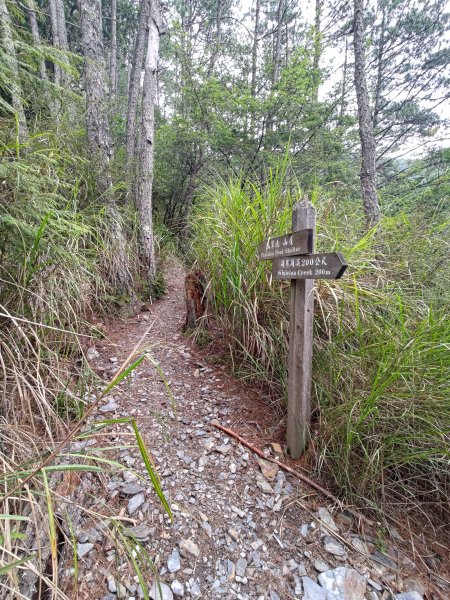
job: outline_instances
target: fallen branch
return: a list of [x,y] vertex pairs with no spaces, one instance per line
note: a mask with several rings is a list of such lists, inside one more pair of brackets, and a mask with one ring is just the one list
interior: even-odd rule
[[[336,496],[313,480],[293,469],[285,464],[274,458],[265,456],[263,452],[247,441],[238,434],[215,421],[211,421],[211,424],[218,429],[237,440],[243,445],[263,459],[275,464],[285,471],[296,477],[313,488],[332,501],[337,504],[342,508],[342,504]],[[354,517],[360,521],[364,521],[367,525],[372,526],[375,524],[369,519],[356,510],[349,507],[345,507],[347,511],[351,513]]]

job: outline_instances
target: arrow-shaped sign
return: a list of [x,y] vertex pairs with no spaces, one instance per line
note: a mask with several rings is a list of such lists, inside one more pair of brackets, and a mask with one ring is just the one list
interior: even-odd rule
[[300,231],[274,238],[270,238],[260,243],[258,247],[258,255],[260,260],[270,260],[276,258],[280,258],[302,254],[307,254],[313,251],[313,229],[305,229]]
[[340,279],[347,268],[347,264],[343,255],[339,252],[327,253],[313,254],[298,256],[293,256],[286,258],[274,258],[273,263],[272,274],[275,279]]

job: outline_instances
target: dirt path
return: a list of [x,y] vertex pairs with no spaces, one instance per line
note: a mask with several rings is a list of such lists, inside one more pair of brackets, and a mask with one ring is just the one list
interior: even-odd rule
[[[164,381],[148,361],[144,363],[106,399],[99,415],[107,418],[133,416],[152,454],[175,517],[172,526],[148,481],[142,461],[136,448],[121,449],[118,456],[131,470],[123,475],[105,478],[103,487],[98,486],[96,504],[99,513],[105,507],[124,519],[153,561],[160,576],[164,600],[178,597],[211,599],[270,600],[299,598],[323,600],[388,598],[409,588],[422,593],[420,581],[407,579],[416,569],[404,553],[398,553],[390,539],[383,540],[391,558],[379,554],[373,532],[360,532],[350,516],[331,506],[318,494],[276,468],[262,468],[252,453],[211,426],[211,420],[215,419],[247,436],[267,442],[277,432],[264,420],[256,423],[257,397],[231,378],[224,368],[208,366],[208,353],[197,350],[181,333],[184,311],[183,271],[179,265],[169,266],[167,295],[148,311],[109,326],[106,338],[97,344],[91,366],[106,379],[110,377],[152,324],[145,345],[160,365],[174,396],[176,412],[171,407]],[[138,580],[121,551],[115,547],[99,526],[86,521],[77,534],[81,556],[78,598],[143,598]],[[109,438],[115,444],[124,443],[123,432]],[[149,567],[144,573],[145,582],[151,583],[153,575]],[[144,485],[133,471],[144,476]],[[154,588],[150,597],[159,598]]]

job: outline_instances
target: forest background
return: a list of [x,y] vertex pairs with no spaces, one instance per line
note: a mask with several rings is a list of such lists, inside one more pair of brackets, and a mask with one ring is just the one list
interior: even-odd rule
[[[351,267],[339,285],[324,281],[317,283],[313,389],[313,438],[306,463],[310,471],[342,498],[373,509],[414,506],[435,523],[448,519],[450,427],[448,298],[449,181],[448,113],[450,48],[448,3],[438,0],[317,1],[308,7],[288,0],[255,0],[244,7],[231,0],[170,0],[164,7],[148,0],[0,0],[1,35],[0,62],[1,161],[0,166],[0,335],[2,380],[1,421],[2,459],[6,472],[15,473],[24,459],[35,465],[74,420],[83,417],[85,396],[93,383],[78,335],[101,335],[91,324],[93,314],[108,313],[131,301],[155,299],[164,292],[163,258],[173,252],[208,275],[210,308],[231,352],[235,371],[262,389],[284,411],[288,322],[288,284],[271,281],[269,266],[257,261],[255,250],[261,239],[289,231],[292,205],[306,194],[318,210],[317,249],[343,251]],[[212,337],[207,328],[195,334],[203,345]]]

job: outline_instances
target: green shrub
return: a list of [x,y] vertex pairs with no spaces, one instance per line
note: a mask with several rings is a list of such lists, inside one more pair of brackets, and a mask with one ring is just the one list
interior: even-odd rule
[[[321,251],[342,250],[350,265],[341,281],[316,281],[313,373],[314,429],[308,457],[311,463],[340,495],[377,506],[390,502],[435,502],[444,511],[450,490],[449,467],[450,438],[449,371],[450,322],[446,310],[450,290],[447,263],[449,222],[415,214],[401,214],[384,220],[381,233],[365,232],[362,212],[354,202],[317,189],[312,198],[317,210],[316,248]],[[292,204],[301,197],[301,192],[283,166],[267,175],[265,186],[234,178],[206,190],[198,202],[193,217],[193,252],[199,267],[209,272],[213,311],[229,338],[233,361],[245,377],[268,384],[283,407],[286,398],[289,282],[271,281],[270,262],[257,260],[256,247],[264,238],[289,232]]]

